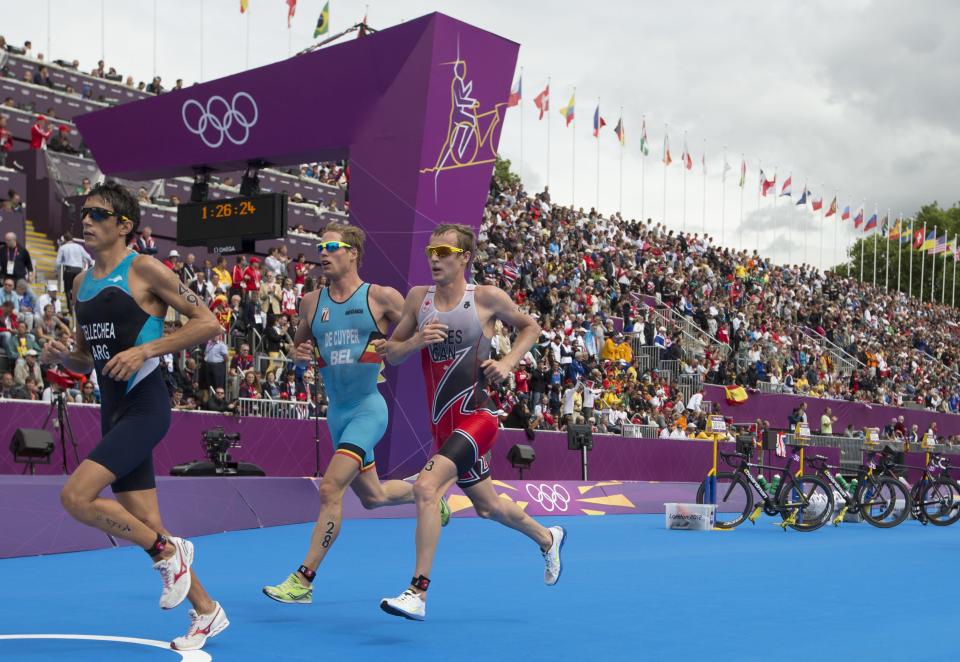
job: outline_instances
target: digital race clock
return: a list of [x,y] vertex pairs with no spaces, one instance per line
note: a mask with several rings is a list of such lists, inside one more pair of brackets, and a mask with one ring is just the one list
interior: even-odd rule
[[268,193],[259,195],[215,200],[198,203],[182,203],[177,208],[177,244],[183,246],[203,245],[218,252],[251,252],[254,240],[284,237],[287,229],[287,196],[283,193]]

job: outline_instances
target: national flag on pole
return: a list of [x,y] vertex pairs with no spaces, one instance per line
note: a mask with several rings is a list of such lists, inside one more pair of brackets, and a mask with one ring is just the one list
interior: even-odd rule
[[901,235],[901,220],[898,218],[888,234],[888,240],[893,241],[900,239]]
[[649,155],[649,146],[645,122],[645,117],[642,122],[641,134],[640,149],[643,155]]
[[693,165],[692,158],[689,151],[687,144],[686,138],[684,138],[683,152],[682,157],[682,161],[684,166],[687,170],[691,170]]
[[878,220],[875,212],[867,221],[863,229],[864,233],[868,232],[873,229],[877,228],[877,224]]
[[665,133],[664,139],[663,154],[662,160],[665,166],[669,166],[672,162],[672,157],[670,151],[668,134]]
[[507,103],[507,107],[512,107],[517,105],[520,103],[522,96],[522,73],[517,80],[516,86],[511,88]]
[[248,0],[240,0],[240,10],[241,14],[245,13],[247,11],[248,7]]
[[829,217],[837,213],[837,201],[836,197],[834,197],[824,217]]
[[318,19],[314,34],[314,38],[326,34],[329,30],[329,2],[327,2],[324,7]]
[[722,173],[722,181],[725,182],[726,180],[726,175],[728,171],[732,170],[732,166],[728,162],[725,155],[724,158]]
[[822,206],[822,196],[821,196],[816,199],[812,201],[812,209],[813,211],[817,211],[821,210]]
[[549,85],[547,85],[542,92],[537,95],[534,99],[534,103],[539,111],[539,120],[543,120],[544,113],[549,111]]
[[288,29],[292,28],[291,27],[292,20],[294,16],[296,7],[297,0],[286,0],[288,7]]
[[747,165],[745,161],[746,160],[742,160],[740,172],[739,188],[743,188],[745,185],[745,181],[747,170]]
[[849,205],[844,208],[844,209],[841,215],[841,220],[849,220],[850,218],[850,207]]
[[788,175],[788,177],[784,181],[782,185],[780,196],[791,196],[792,184],[792,175]]
[[920,247],[920,250],[925,250],[929,252],[935,247],[936,243],[936,230],[935,228],[929,232]]
[[916,230],[914,234],[914,241],[912,246],[914,250],[920,250],[924,242],[924,236],[922,230]]
[[952,239],[947,239],[946,244],[945,250],[946,254],[951,255],[955,254],[956,244],[956,236]]
[[776,174],[773,180],[767,180],[764,173],[762,169],[760,171],[761,195],[766,197],[769,189],[775,187],[776,179]]
[[946,235],[947,237],[946,230],[943,236],[938,236],[935,241],[933,248],[930,250],[930,254],[935,255],[944,252],[946,248]]
[[357,37],[358,39],[366,36],[367,32],[367,19],[368,21],[367,13],[365,12]]
[[807,198],[809,194],[809,190],[804,187],[801,195],[796,204],[797,205],[805,205],[807,202]]
[[625,133],[623,125],[622,117],[620,117],[614,129],[614,132],[617,138],[621,145],[625,145]]
[[567,106],[561,108],[559,112],[565,117],[566,125],[567,127],[574,120],[575,114],[574,110],[575,106],[575,93],[571,95]]
[[600,108],[599,103],[597,107],[596,107],[593,119],[593,137],[598,138],[600,129],[606,125],[605,119],[600,116]]
[[854,222],[855,228],[859,228],[863,222],[864,218],[863,214],[865,213],[861,207],[854,218]]
[[902,216],[897,218],[900,223],[901,221],[901,226],[900,245],[910,243],[912,237],[910,232],[907,228],[907,224],[903,221]]

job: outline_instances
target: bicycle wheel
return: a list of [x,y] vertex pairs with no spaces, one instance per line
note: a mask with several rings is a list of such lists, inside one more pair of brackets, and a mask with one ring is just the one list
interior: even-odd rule
[[[737,473],[725,472],[719,472],[716,478],[716,495],[717,505],[715,521],[715,527],[723,529],[732,529],[744,522],[751,513],[754,505],[753,490],[743,477]],[[706,487],[706,479],[699,486],[696,498],[697,504],[703,504]]]
[[941,476],[927,483],[922,493],[920,506],[922,512],[932,524],[939,526],[949,526],[960,519],[960,488],[956,482],[943,476]]
[[885,476],[871,476],[859,485],[855,497],[857,503],[864,520],[874,526],[881,528],[891,528],[898,525],[907,519],[911,510],[911,499],[907,488],[898,480]]
[[825,482],[818,478],[811,476],[793,477],[793,482],[786,481],[778,492],[777,502],[781,515],[791,528],[798,531],[812,531],[824,525],[831,516],[834,510],[834,497],[832,491]]

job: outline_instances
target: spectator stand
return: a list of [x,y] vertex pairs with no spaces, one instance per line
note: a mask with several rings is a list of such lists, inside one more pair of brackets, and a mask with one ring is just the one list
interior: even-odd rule
[[[0,83],[0,96],[4,99],[10,97],[18,107],[39,114],[43,114],[56,120],[65,119],[72,119],[78,115],[108,107],[107,103],[94,101],[52,90],[48,87],[9,78],[1,78]],[[54,110],[54,115],[49,114],[50,109]]]
[[98,99],[102,96],[105,103],[115,105],[153,96],[148,93],[125,85],[121,82],[97,77],[81,72],[76,69],[61,66],[53,62],[40,62],[15,54],[5,53],[6,59],[0,54],[0,66],[7,66],[12,77],[22,79],[25,73],[32,75],[43,65],[48,67],[50,80],[64,90],[68,85],[78,92],[78,96],[82,96],[88,85],[92,99]]
[[[31,139],[31,130],[36,121],[37,112],[29,111],[14,107],[5,106],[0,108],[0,115],[6,115],[8,119],[7,127],[14,139],[15,149],[24,149],[28,147]],[[69,127],[68,141],[73,148],[79,150],[82,142],[79,132],[71,120],[52,118],[51,127],[56,133],[61,125]]]

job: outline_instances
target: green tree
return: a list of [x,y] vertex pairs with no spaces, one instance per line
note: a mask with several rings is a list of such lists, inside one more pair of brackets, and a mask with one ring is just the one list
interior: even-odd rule
[[518,174],[511,171],[511,160],[502,158],[498,154],[496,157],[494,171],[494,178],[497,185],[503,188],[514,187],[520,185],[520,178]]
[[[954,303],[954,261],[952,253],[946,252],[931,256],[927,251],[913,250],[913,235],[909,242],[889,241],[887,237],[896,220],[891,218],[886,228],[879,227],[876,238],[873,232],[860,238],[848,251],[848,261],[834,268],[835,273],[854,277],[868,283],[875,283],[879,287],[885,287],[892,291],[898,289],[898,263],[899,267],[899,290],[919,298],[921,294],[924,301]],[[938,237],[943,237],[946,231],[948,241],[954,241],[960,230],[960,207],[956,204],[946,209],[934,202],[922,207],[916,215],[912,227],[914,236],[925,228],[928,235],[935,228]],[[906,234],[911,232],[911,224],[905,221],[901,231]],[[913,257],[911,279],[911,253]]]

